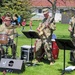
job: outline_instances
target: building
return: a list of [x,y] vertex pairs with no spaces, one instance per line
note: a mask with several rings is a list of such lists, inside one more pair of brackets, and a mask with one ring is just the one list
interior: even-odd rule
[[[32,5],[32,9],[33,13],[31,14],[37,14],[31,18],[34,20],[39,20],[43,19],[42,8],[46,8],[45,7],[49,8],[50,15],[52,15],[52,4],[51,6],[50,2],[47,1],[49,0],[31,0]],[[62,20],[62,14],[67,15],[63,13],[66,12],[66,9],[68,13],[69,10],[75,10],[75,0],[57,0],[56,7],[57,5],[57,8],[55,16],[55,21],[58,22]]]

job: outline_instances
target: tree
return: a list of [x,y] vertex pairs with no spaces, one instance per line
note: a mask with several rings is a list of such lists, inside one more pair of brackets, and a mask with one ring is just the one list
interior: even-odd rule
[[5,13],[9,11],[10,12],[13,14],[15,13],[19,15],[24,16],[22,17],[27,19],[30,18],[31,12],[31,5],[30,0],[2,0],[2,6],[0,6],[0,11],[1,9],[0,13]]
[[2,4],[2,0],[0,0],[0,7]]
[[[52,7],[52,16],[54,17],[56,12],[57,6],[56,7],[57,1],[60,1],[58,0],[46,0],[51,3]],[[66,8],[66,2],[69,1],[70,2],[71,1],[75,1],[75,0],[61,0],[65,5]]]
[[51,3],[52,7],[52,16],[55,17],[56,9],[56,4],[57,0],[47,0]]

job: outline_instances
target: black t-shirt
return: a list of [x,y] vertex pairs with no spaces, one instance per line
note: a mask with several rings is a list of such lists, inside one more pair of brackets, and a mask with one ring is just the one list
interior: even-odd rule
[[16,20],[12,20],[11,23],[13,25],[18,25],[18,21]]

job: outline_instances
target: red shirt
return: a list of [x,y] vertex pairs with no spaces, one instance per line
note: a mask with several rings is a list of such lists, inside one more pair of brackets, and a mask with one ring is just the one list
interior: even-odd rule
[[26,22],[24,20],[22,23],[22,26],[25,26],[26,24]]

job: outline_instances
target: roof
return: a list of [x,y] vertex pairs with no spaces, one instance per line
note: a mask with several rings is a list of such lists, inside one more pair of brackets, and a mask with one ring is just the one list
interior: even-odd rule
[[[31,0],[32,6],[35,7],[51,7],[52,5],[51,6],[50,2],[47,1],[49,0]],[[75,7],[75,0],[57,0],[57,4],[56,2],[57,7]]]

